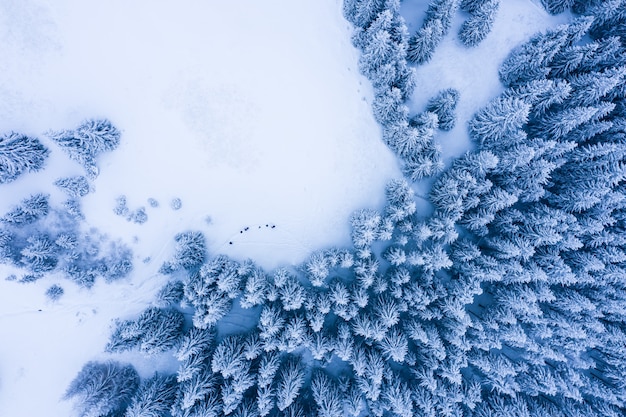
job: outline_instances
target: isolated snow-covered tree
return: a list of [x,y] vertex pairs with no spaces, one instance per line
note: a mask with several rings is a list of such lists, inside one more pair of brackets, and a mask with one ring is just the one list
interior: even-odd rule
[[29,225],[47,216],[50,210],[49,201],[49,195],[38,193],[22,200],[20,204],[5,214],[0,220],[7,225],[18,227]]
[[102,417],[113,415],[123,415],[124,411],[130,402],[139,385],[139,377],[133,366],[111,361],[107,362],[88,362],[70,384],[63,399],[71,399],[75,398],[77,402],[76,406],[81,416]]
[[36,138],[30,137],[19,133],[11,132],[11,133],[0,136],[0,184],[7,183],[13,181],[25,173],[38,171],[43,168],[45,162],[49,154],[48,149]]
[[464,22],[459,31],[459,38],[464,45],[471,47],[477,45],[485,39],[490,32],[498,10],[499,8],[499,0],[490,0],[484,2],[476,9],[470,13],[470,17]]
[[108,119],[92,119],[81,123],[75,130],[66,130],[54,132],[48,132],[47,135],[61,147],[72,159],[77,161],[86,169],[88,177],[95,178],[98,174],[98,170],[95,159],[101,153],[114,150],[119,145],[121,133]]
[[450,88],[445,90],[440,91],[435,97],[431,98],[427,104],[426,109],[427,112],[431,112],[437,115],[438,126],[441,130],[448,131],[454,127],[456,120],[455,110],[459,100],[459,92],[455,89]]
[[51,286],[46,290],[45,295],[52,301],[56,301],[62,297],[64,293],[64,289],[60,286],[56,284],[55,284]]

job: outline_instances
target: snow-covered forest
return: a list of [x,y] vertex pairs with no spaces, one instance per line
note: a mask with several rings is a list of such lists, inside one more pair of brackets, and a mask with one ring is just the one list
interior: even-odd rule
[[[316,202],[326,204],[333,220],[314,214],[325,206],[297,214],[319,224],[291,230],[264,202],[243,223],[231,202],[216,216],[192,206],[214,197],[198,187],[202,177],[177,177],[189,186],[163,184],[181,194],[159,193],[159,183],[139,187],[148,180],[106,177],[113,155],[125,153],[125,127],[104,116],[86,117],[75,126],[52,126],[39,135],[8,130],[0,137],[0,193],[5,211],[0,218],[0,335],[5,336],[33,331],[18,326],[38,321],[47,311],[25,311],[14,297],[40,293],[44,308],[86,319],[90,330],[73,324],[75,338],[97,335],[96,352],[84,351],[53,400],[78,416],[626,416],[626,0],[331,0],[324,14],[346,29],[334,59],[349,53],[352,65],[338,84],[351,83],[341,118],[356,118],[348,128],[336,122],[335,128],[350,133],[349,150],[363,156],[352,174],[368,172],[369,177],[346,177],[361,193],[349,192],[352,202],[335,207],[333,199],[341,199],[342,187],[329,184],[350,171],[336,167],[353,155],[339,155],[337,163],[306,174],[340,193]],[[25,361],[47,345],[0,349],[0,415],[28,415],[3,392],[23,375],[11,376],[2,354]],[[64,156],[74,169],[51,179],[52,159]],[[295,211],[314,202],[296,193],[281,195]],[[242,192],[222,177],[221,198]],[[305,142],[288,145],[303,154],[317,146]],[[185,116],[203,126],[203,108]],[[97,313],[95,294],[104,294],[103,313]],[[216,158],[236,144],[214,146]],[[16,395],[37,402],[36,390]],[[213,124],[229,117],[227,113],[211,114]],[[311,237],[328,231],[334,242]],[[366,131],[371,142],[354,140]],[[95,314],[115,319],[89,321]],[[287,151],[270,159],[291,158]],[[99,221],[89,215],[107,211]]]

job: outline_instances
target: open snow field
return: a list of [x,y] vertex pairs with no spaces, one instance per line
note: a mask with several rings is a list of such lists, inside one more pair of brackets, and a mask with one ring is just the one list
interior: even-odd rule
[[[302,262],[312,250],[349,242],[348,216],[357,208],[382,206],[386,181],[400,175],[395,158],[380,140],[380,130],[370,113],[371,88],[357,70],[357,51],[350,45],[350,28],[341,15],[341,0],[208,1],[188,0],[177,2],[153,1],[1,0],[0,9],[0,129],[40,136],[52,152],[47,169],[0,187],[0,213],[35,191],[52,192],[52,203],[61,199],[51,183],[58,177],[79,174],[82,169],[41,135],[48,129],[73,128],[87,117],[108,117],[123,133],[121,147],[99,159],[101,174],[93,183],[95,192],[82,199],[87,224],[127,243],[135,253],[135,270],[130,279],[111,284],[98,282],[92,290],[79,289],[68,281],[48,277],[35,284],[21,285],[3,280],[10,268],[0,265],[0,417],[71,416],[71,404],[59,400],[71,380],[87,360],[102,359],[111,319],[131,316],[143,310],[166,279],[155,272],[171,252],[174,233],[192,228],[206,234],[211,254],[224,253],[239,259],[250,257],[265,268]],[[416,111],[441,88],[454,87],[461,91],[457,128],[440,137],[447,161],[468,148],[465,120],[500,91],[496,69],[513,45],[564,18],[553,18],[530,0],[503,1],[492,33],[478,48],[464,49],[456,39],[461,14],[430,64],[417,69]],[[145,206],[149,219],[141,226],[114,215],[115,197],[126,194],[130,210]],[[42,294],[53,283],[60,283],[67,293],[55,304]],[[421,24],[423,11],[416,8],[414,21],[406,21],[411,32]],[[146,377],[152,371],[133,355],[138,370]],[[174,212],[169,205],[173,197],[182,199],[182,208]],[[157,199],[160,207],[150,208],[147,198]],[[170,365],[165,358],[157,367],[164,370]]]

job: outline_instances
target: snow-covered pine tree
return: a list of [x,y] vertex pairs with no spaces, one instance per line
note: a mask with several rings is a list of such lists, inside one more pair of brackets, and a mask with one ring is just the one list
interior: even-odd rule
[[383,0],[348,0],[343,3],[343,13],[347,20],[357,27],[363,28],[367,28],[380,12],[382,12],[385,8],[387,1]]
[[206,243],[204,235],[200,232],[196,231],[191,231],[180,233],[175,236],[175,254],[171,260],[167,262],[161,267],[160,272],[165,273],[170,273],[181,268],[191,271],[200,267],[206,261]]
[[142,381],[138,389],[132,398],[129,406],[126,410],[124,417],[161,417],[168,414],[175,400],[177,388],[176,376],[165,376],[156,374],[147,380]]
[[108,119],[91,119],[83,122],[74,130],[66,130],[55,132],[48,132],[47,135],[61,147],[71,158],[83,165],[86,170],[88,177],[93,178],[97,177],[98,173],[98,169],[96,165],[95,158],[101,153],[114,150],[119,145],[121,133]]
[[43,168],[45,162],[49,154],[48,149],[36,138],[30,137],[19,133],[11,132],[0,136],[0,184],[7,183],[13,181],[25,173],[38,171]]
[[193,327],[179,340],[175,355],[179,361],[183,361],[194,355],[199,355],[203,352],[209,352],[213,346],[215,335],[213,331],[200,329]]
[[184,317],[182,313],[174,309],[162,309],[154,307],[150,307],[143,312],[137,320],[137,323],[142,332],[142,336],[139,345],[139,351],[146,355],[154,355],[169,350],[176,346],[181,336],[184,323]]
[[279,288],[280,300],[284,310],[287,311],[297,310],[301,308],[306,301],[306,292],[303,286],[299,283],[295,277],[289,275],[285,283]]
[[268,284],[268,279],[264,272],[260,268],[255,268],[247,277],[242,296],[240,299],[240,304],[242,308],[249,308],[264,304],[267,298]]
[[600,39],[594,42],[586,43],[580,45],[576,44],[565,48],[555,56],[553,60],[550,64],[551,69],[550,74],[550,78],[563,78],[572,74],[590,72],[620,66],[619,59],[622,46],[619,37],[609,37],[604,39]]
[[375,119],[383,126],[391,125],[407,119],[408,115],[408,109],[405,105],[401,90],[392,86],[390,89],[385,89],[377,91],[372,106]]
[[124,411],[130,402],[138,387],[140,382],[138,374],[132,366],[112,361],[104,362],[92,362],[86,364],[70,384],[64,396],[65,400],[76,398],[77,402],[76,406],[80,414],[86,416],[103,417],[113,415],[123,415]]
[[438,20],[442,22],[442,25],[446,33],[450,28],[452,21],[452,19],[457,10],[459,6],[459,0],[432,0],[429,4],[426,13],[425,21],[429,21]]
[[564,48],[571,45],[583,37],[591,25],[593,18],[583,17],[569,24],[560,26],[548,32],[534,36],[527,42],[513,49],[499,69],[500,80],[508,87],[525,83],[533,80],[545,78],[550,72],[549,65],[557,54]]
[[562,13],[571,8],[574,4],[576,0],[541,0],[542,4],[549,13],[554,14],[558,14]]
[[304,366],[299,357],[290,357],[281,367],[278,373],[278,377],[276,389],[276,402],[277,408],[281,411],[283,411],[293,404],[296,399],[300,394],[300,391],[305,381],[305,371]]
[[387,204],[385,208],[385,216],[393,221],[397,223],[406,219],[413,215],[416,211],[416,207],[413,190],[410,187],[406,180],[401,179],[399,180],[392,180],[387,184],[385,192],[387,200]]
[[314,401],[317,406],[318,416],[321,417],[344,417],[342,400],[342,396],[336,384],[321,370],[316,370],[311,379],[311,389]]
[[207,295],[196,295],[190,303],[194,306],[195,310],[193,318],[193,325],[201,329],[210,329],[217,324],[219,320],[225,316],[230,311],[232,304],[232,300],[229,299],[215,290]]
[[279,342],[278,338],[280,333],[284,327],[285,321],[282,311],[278,306],[273,306],[265,305],[261,313],[259,320],[258,327],[260,331],[259,335],[264,344],[264,348],[267,352],[278,348]]
[[184,317],[179,311],[172,309],[162,309],[155,307],[148,307],[135,321],[126,321],[118,322],[107,346],[107,350],[112,352],[117,351],[121,351],[138,347],[143,354],[148,355],[152,355],[160,353],[173,348],[178,342],[182,334],[182,329],[184,322]]
[[18,206],[16,206],[4,215],[0,220],[1,222],[14,227],[22,227],[33,223],[47,216],[50,210],[49,201],[49,195],[38,193],[22,200]]
[[622,44],[626,30],[626,12],[623,11],[626,7],[626,0],[608,0],[591,5],[585,13],[595,18],[589,32],[592,37],[596,39],[606,38],[612,36],[618,36],[622,38]]
[[356,212],[352,215],[350,221],[352,228],[352,239],[353,243],[356,248],[362,248],[370,246],[377,238],[381,222],[381,216],[377,211],[369,209],[364,209]]
[[470,16],[462,25],[459,31],[459,38],[464,45],[470,47],[475,46],[484,40],[491,31],[499,6],[500,0],[490,0],[482,2],[479,7],[470,12]]
[[55,284],[51,286],[46,290],[45,295],[52,301],[56,301],[62,297],[64,293],[64,289],[60,286],[56,284]]
[[221,381],[209,368],[203,367],[200,371],[191,378],[179,384],[175,402],[172,408],[171,414],[176,417],[181,417],[189,414],[194,415],[194,411],[199,415],[204,410],[207,414],[211,411],[217,415],[222,411],[222,405],[219,400],[218,391],[218,387]]
[[569,77],[568,81],[572,89],[572,93],[566,100],[568,105],[572,107],[577,106],[588,106],[593,105],[606,98],[617,87],[623,83],[626,76],[626,66],[621,67],[606,69],[602,71],[579,74]]
[[58,264],[58,248],[48,235],[32,235],[27,238],[27,245],[20,251],[21,255],[20,264],[33,273],[41,273],[53,270]]
[[503,141],[506,144],[512,134],[521,129],[527,122],[530,109],[531,106],[523,101],[515,98],[499,98],[493,100],[485,107],[478,111],[470,121],[469,124],[470,135],[474,141],[478,141],[483,149],[489,149],[501,146]]
[[69,197],[74,198],[83,197],[90,192],[90,186],[88,180],[83,176],[75,176],[71,177],[65,177],[57,179],[54,184],[66,193]]
[[440,130],[449,131],[454,127],[456,120],[455,110],[459,100],[459,92],[455,89],[449,88],[439,92],[439,93],[428,101],[426,108],[426,112],[431,112],[437,115],[438,126]]
[[423,26],[410,38],[407,51],[407,59],[414,64],[421,65],[431,60],[435,50],[445,35],[445,30],[441,21],[437,19],[425,22]]
[[173,281],[170,281],[164,286],[160,289],[156,297],[157,299],[157,304],[161,307],[167,307],[176,305],[180,304],[184,297],[184,282],[177,280]]

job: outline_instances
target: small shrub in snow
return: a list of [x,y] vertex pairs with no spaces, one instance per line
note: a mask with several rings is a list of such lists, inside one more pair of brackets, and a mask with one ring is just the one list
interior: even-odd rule
[[179,210],[182,206],[182,202],[180,198],[173,198],[170,203],[170,207],[174,210]]
[[66,212],[70,217],[76,221],[84,220],[84,215],[81,210],[80,202],[75,199],[69,199],[63,202],[63,206]]
[[37,139],[13,132],[0,136],[0,184],[7,183],[13,181],[25,173],[39,171],[43,166],[49,154],[48,149]]
[[22,278],[18,281],[21,283],[30,283],[35,282],[43,278],[44,275],[41,273],[33,273],[31,274],[26,274],[22,276]]
[[127,216],[129,213],[129,209],[127,205],[127,201],[126,196],[122,195],[122,196],[117,197],[115,202],[116,204],[113,210],[116,215],[121,216]]
[[64,293],[64,289],[60,286],[55,284],[50,287],[46,290],[45,294],[49,299],[53,301],[57,301]]
[[144,207],[140,207],[129,215],[128,220],[133,222],[137,224],[141,224],[145,223],[148,219],[148,217]]

